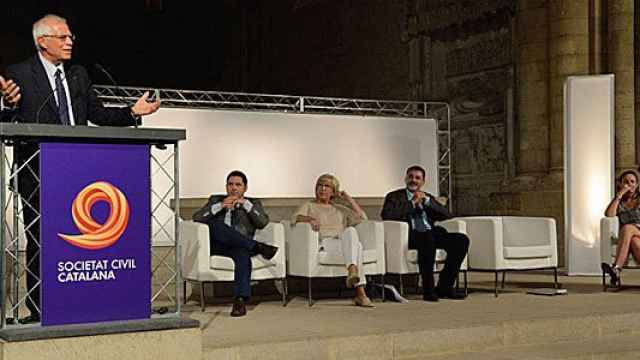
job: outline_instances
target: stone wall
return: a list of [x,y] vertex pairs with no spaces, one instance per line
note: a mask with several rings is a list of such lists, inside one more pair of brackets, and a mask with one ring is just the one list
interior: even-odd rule
[[[563,87],[566,76],[607,73],[616,74],[616,166],[618,170],[637,167],[634,77],[634,37],[633,27],[634,5],[632,1],[570,0],[466,1],[428,0],[424,1],[410,1],[407,33],[411,43],[429,53],[429,63],[423,63],[421,72],[410,69],[410,85],[419,100],[445,99],[452,104],[453,174],[453,196],[454,212],[459,215],[477,215],[482,214],[547,216],[556,218],[559,244],[560,263],[564,263],[563,138]],[[430,75],[417,78],[426,71]]]
[[[562,90],[566,76],[613,72],[616,76],[616,164],[618,169],[637,167],[637,153],[635,116],[640,99],[634,90],[640,79],[640,52],[633,24],[638,21],[640,1],[618,0],[485,0],[465,1],[429,0],[332,2],[323,0],[290,0],[276,4],[274,9],[257,8],[249,18],[259,20],[247,36],[263,36],[264,43],[260,49],[247,50],[252,56],[247,63],[249,87],[255,91],[389,99],[444,100],[452,105],[453,172],[453,210],[458,215],[512,215],[553,217],[557,222],[560,264],[564,263],[563,123]],[[308,199],[265,199],[264,204],[273,221],[288,220],[297,206]],[[370,219],[378,219],[382,198],[358,198]],[[205,199],[182,200],[182,214],[187,218],[204,203]],[[317,27],[326,30],[318,34]]]
[[512,1],[413,1],[409,7],[407,37],[411,46],[420,47],[428,54],[428,62],[422,62],[423,69],[414,73],[410,70],[417,100],[444,99],[452,105],[453,193],[454,212],[459,215],[498,214],[507,209],[513,210],[519,203],[496,197],[515,168],[513,148],[514,142],[514,106],[513,7]]
[[[556,218],[561,264],[564,255],[563,148],[563,84],[568,75],[616,73],[616,165],[618,169],[637,167],[637,153],[635,116],[638,99],[634,90],[640,76],[634,61],[639,49],[634,43],[634,9],[639,1],[622,0],[427,0],[334,2],[322,0],[290,0],[278,3],[278,9],[260,8],[259,25],[265,46],[253,53],[259,61],[251,67],[252,88],[264,91],[351,97],[405,98],[418,101],[443,100],[452,105],[453,202],[455,214],[463,216],[480,214],[546,216]],[[302,67],[309,76],[300,76]]]
[[[635,33],[634,42],[634,46],[635,60],[634,64],[635,72],[635,79],[634,88],[636,89],[635,96],[635,107],[634,111],[635,115],[635,119],[640,119],[640,89],[640,66],[640,0],[635,0],[634,15],[634,35]],[[636,160],[640,159],[640,152],[639,147],[640,146],[636,145]],[[640,138],[640,132],[637,126],[635,129],[636,138]]]
[[[447,101],[452,105],[453,211],[460,216],[480,214],[550,216],[557,220],[560,260],[564,255],[563,182],[563,120],[562,95],[564,79],[570,75],[612,73],[616,74],[616,170],[638,167],[638,151],[636,114],[640,114],[640,97],[634,89],[640,82],[639,32],[634,30],[640,15],[640,0],[356,0],[350,1],[304,0],[263,1],[248,0],[243,2],[224,2],[227,15],[233,19],[227,42],[219,45],[226,53],[221,83],[236,84],[241,91],[339,97]],[[292,211],[293,205],[274,208],[275,219],[283,218]],[[0,42],[18,40],[0,31]],[[378,211],[373,204],[368,210],[374,219]],[[0,68],[8,62],[0,53]],[[10,26],[0,22],[0,30]]]
[[616,167],[618,171],[629,168],[638,168],[638,162],[636,156],[637,147],[636,140],[635,110],[634,65],[634,0],[609,0],[608,5],[608,71],[615,74],[615,118],[616,124],[615,128],[616,136]]

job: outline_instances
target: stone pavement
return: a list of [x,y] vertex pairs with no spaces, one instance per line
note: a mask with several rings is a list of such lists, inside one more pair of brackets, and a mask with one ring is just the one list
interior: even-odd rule
[[625,270],[623,281],[631,287],[620,292],[602,292],[599,277],[560,277],[569,295],[550,297],[525,294],[527,288],[548,286],[553,278],[549,274],[508,273],[505,291],[497,298],[492,295],[493,274],[470,273],[470,284],[473,291],[466,301],[442,300],[438,303],[425,303],[416,295],[409,295],[411,302],[407,304],[389,302],[377,303],[375,309],[355,308],[347,297],[322,299],[310,308],[304,297],[295,297],[285,308],[277,301],[258,302],[250,306],[248,316],[241,318],[229,318],[230,305],[209,305],[204,313],[200,312],[197,303],[192,301],[185,308],[186,315],[201,321],[204,359],[240,359],[249,358],[272,359],[347,359],[351,358],[392,359],[496,358],[501,359],[530,358],[603,359],[615,356],[622,358],[640,349],[640,342],[634,342],[640,322],[640,271]]

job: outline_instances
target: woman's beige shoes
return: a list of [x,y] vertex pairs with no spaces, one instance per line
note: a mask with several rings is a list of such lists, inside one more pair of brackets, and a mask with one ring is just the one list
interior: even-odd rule
[[347,288],[352,288],[356,286],[360,281],[360,278],[356,266],[350,266],[348,270],[348,275],[346,280],[346,284]]
[[354,302],[356,306],[372,308],[375,307],[371,300],[366,296],[362,297],[357,296],[354,298]]

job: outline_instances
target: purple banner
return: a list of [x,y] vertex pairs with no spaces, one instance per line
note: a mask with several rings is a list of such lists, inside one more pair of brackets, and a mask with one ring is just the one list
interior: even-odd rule
[[151,309],[150,228],[150,151],[148,145],[83,144],[42,143],[40,147],[41,205],[41,232],[42,326],[78,323],[149,318]]

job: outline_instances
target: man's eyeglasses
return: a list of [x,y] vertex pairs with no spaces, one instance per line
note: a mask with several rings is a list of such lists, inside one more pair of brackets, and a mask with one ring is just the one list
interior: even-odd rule
[[73,41],[77,40],[76,39],[76,36],[72,34],[68,34],[70,35],[41,35],[44,37],[50,37],[55,38],[59,40],[65,41],[68,38]]

